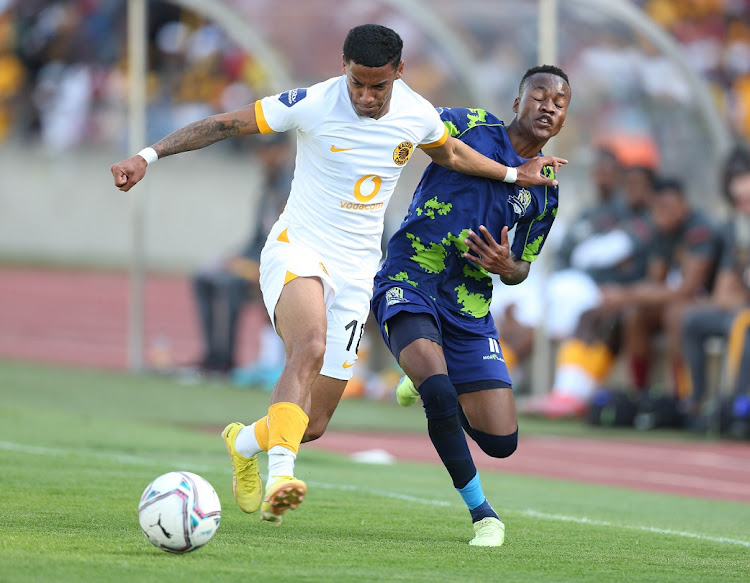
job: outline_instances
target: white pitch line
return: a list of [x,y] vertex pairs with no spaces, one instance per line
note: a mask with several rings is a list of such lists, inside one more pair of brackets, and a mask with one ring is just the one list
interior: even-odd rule
[[[571,522],[581,524],[617,528],[684,537],[720,543],[735,544],[750,548],[750,541],[701,534],[649,526],[635,525],[627,525],[584,517],[578,517],[546,513],[528,509],[526,510],[507,510],[511,513],[553,521]],[[355,491],[371,495],[429,505],[447,507],[464,507],[461,504],[438,500],[424,498],[390,492],[368,489],[352,486],[309,482],[307,483],[324,489],[343,491]]]
[[631,530],[676,536],[720,543],[734,544],[750,548],[750,541],[725,537],[718,537],[670,529],[664,529],[656,527],[637,525],[625,525],[612,522],[593,519],[582,517],[576,517],[539,512],[534,510],[530,509],[518,512],[526,516],[550,520],[607,527],[622,528]]
[[357,492],[375,496],[428,505],[445,507],[458,506],[457,504],[441,500],[434,500],[393,492],[362,488],[357,486],[332,484],[311,481],[307,480],[307,483],[313,486],[330,490]]
[[[62,455],[66,455],[115,461],[119,463],[135,465],[154,465],[163,466],[164,462],[156,459],[152,459],[141,456],[123,454],[98,450],[72,449],[52,448],[28,445],[4,441],[0,441],[0,449],[4,450],[30,454],[56,457]],[[169,463],[189,471],[215,471],[219,466],[207,466],[179,460],[170,460]]]
[[[725,537],[719,537],[690,532],[667,529],[652,526],[620,524],[613,522],[588,518],[546,513],[530,509],[523,510],[508,510],[508,512],[545,520],[631,530],[693,539],[725,544],[731,544],[750,548],[750,541]],[[88,451],[34,446],[4,441],[0,441],[0,450],[45,456],[76,455],[110,460],[137,465],[165,465],[161,461],[144,457],[99,451]],[[310,485],[324,489],[351,492],[359,492],[364,494],[432,506],[449,507],[463,507],[463,505],[449,501],[420,497],[394,492],[364,488],[355,485],[331,484],[322,482],[308,481]],[[226,469],[225,465],[213,465],[209,466],[171,460],[169,463],[189,471],[214,471]]]

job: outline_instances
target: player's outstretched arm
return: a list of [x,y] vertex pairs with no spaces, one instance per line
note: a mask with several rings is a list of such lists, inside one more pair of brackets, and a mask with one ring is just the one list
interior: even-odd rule
[[259,134],[253,103],[235,111],[217,114],[192,123],[177,130],[138,154],[111,166],[115,186],[123,191],[128,191],[144,177],[148,164],[164,157],[183,152],[200,149],[227,138],[239,135]]
[[536,157],[528,161],[518,168],[511,169],[481,154],[463,142],[450,136],[444,144],[438,147],[424,149],[434,162],[457,172],[518,184],[522,186],[544,185],[549,186],[557,186],[557,181],[541,174],[542,167],[546,165],[552,166],[555,171],[562,165],[567,163],[567,160],[551,156]]

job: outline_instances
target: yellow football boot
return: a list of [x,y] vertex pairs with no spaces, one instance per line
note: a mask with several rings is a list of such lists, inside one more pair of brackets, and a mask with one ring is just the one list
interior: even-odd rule
[[505,530],[505,526],[503,522],[497,518],[491,517],[487,517],[478,521],[473,524],[475,535],[473,539],[468,544],[472,546],[492,546],[497,547],[502,545],[504,541]]
[[248,513],[256,512],[260,506],[263,498],[263,488],[261,478],[258,469],[257,455],[250,458],[244,456],[237,452],[235,445],[237,435],[244,425],[235,421],[226,426],[222,433],[223,438],[232,463],[233,473],[233,493],[238,505],[243,512]]
[[416,403],[420,396],[411,380],[408,376],[402,376],[396,390],[397,401],[400,406],[407,407]]
[[279,476],[268,488],[266,495],[262,503],[260,520],[272,522],[279,527],[287,510],[292,510],[298,507],[305,497],[307,489],[306,484],[302,481],[290,476]]

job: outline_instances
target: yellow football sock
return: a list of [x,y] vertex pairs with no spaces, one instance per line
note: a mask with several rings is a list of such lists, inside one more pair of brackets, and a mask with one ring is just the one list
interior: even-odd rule
[[613,358],[606,346],[602,342],[590,345],[579,339],[573,338],[563,342],[558,350],[557,362],[553,384],[553,393],[560,395],[571,395],[583,400],[587,400],[601,384],[611,369]]
[[270,405],[268,412],[268,450],[277,445],[281,445],[297,454],[302,439],[309,422],[307,414],[296,404],[289,402],[280,402]]
[[557,366],[572,365],[576,365],[585,370],[588,362],[589,354],[589,345],[579,339],[574,338],[565,341],[560,346],[558,350],[557,361]]
[[269,439],[268,414],[262,418],[257,421],[254,425],[254,432],[256,440],[258,444],[264,451],[268,451]]
[[614,361],[614,356],[605,343],[598,342],[588,347],[588,358],[586,364],[586,368],[599,383],[604,382],[607,378],[612,368]]
[[672,371],[676,392],[675,396],[681,399],[688,399],[692,394],[692,382],[689,369],[686,363],[682,361],[682,359],[677,358],[672,363]]
[[750,324],[750,310],[746,309],[738,313],[733,321],[728,339],[727,353],[728,352],[727,362],[730,386],[734,386],[740,369],[745,339],[746,332]]

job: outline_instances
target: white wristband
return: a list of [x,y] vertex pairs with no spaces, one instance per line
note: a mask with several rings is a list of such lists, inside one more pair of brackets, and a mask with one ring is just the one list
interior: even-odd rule
[[518,173],[517,168],[513,167],[507,167],[506,175],[503,179],[503,182],[510,183],[516,183]]
[[147,165],[150,165],[158,160],[158,155],[154,149],[150,147],[148,147],[141,150],[138,154],[146,161]]

